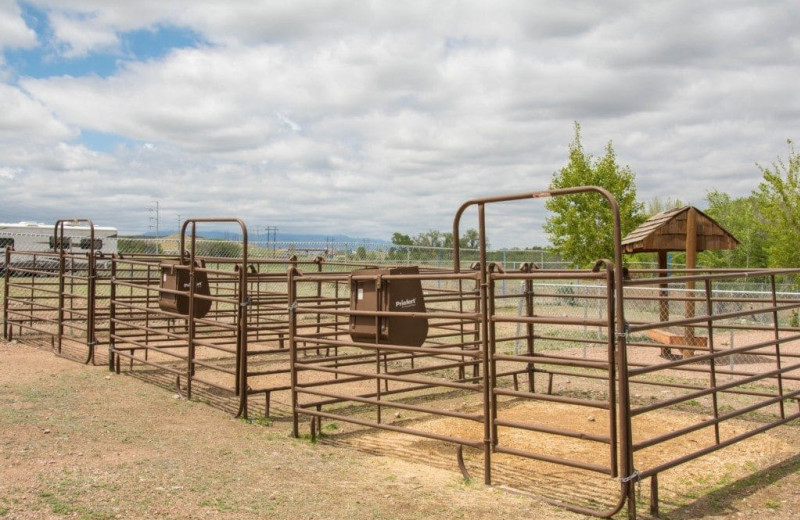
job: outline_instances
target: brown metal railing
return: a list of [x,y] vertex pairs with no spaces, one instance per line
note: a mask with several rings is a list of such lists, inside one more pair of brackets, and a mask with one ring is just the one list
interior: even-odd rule
[[[323,433],[323,422],[341,422],[455,445],[458,466],[468,476],[464,453],[480,453],[485,483],[519,488],[515,473],[560,468],[577,490],[574,494],[545,493],[547,501],[586,514],[608,518],[627,506],[628,518],[636,518],[635,484],[650,478],[652,513],[658,514],[660,473],[800,418],[800,299],[795,291],[780,293],[779,286],[795,286],[800,269],[760,270],[623,271],[617,217],[613,231],[616,245],[613,261],[599,261],[592,271],[541,270],[530,264],[515,272],[487,262],[484,206],[501,202],[584,193],[605,197],[616,216],[616,203],[604,189],[589,187],[472,200],[461,206],[453,222],[456,237],[462,213],[472,205],[478,208],[480,263],[463,271],[456,244],[453,268],[392,272],[361,265],[313,261],[248,259],[245,225],[237,219],[221,220],[241,226],[243,239],[239,258],[204,256],[194,247],[197,225],[219,219],[186,221],[179,256],[72,255],[66,251],[34,252],[5,251],[4,337],[26,334],[47,337],[54,352],[71,342],[86,348],[87,361],[94,361],[94,345],[109,342],[109,366],[117,371],[140,366],[174,377],[180,391],[220,393],[238,404],[237,415],[248,416],[248,398],[264,394],[269,416],[271,394],[284,391],[291,406],[294,436],[300,434],[301,418],[308,419],[312,438]],[[384,298],[397,284],[420,284],[425,310],[406,311]],[[405,341],[387,331],[416,321],[426,323],[423,342]],[[163,268],[168,264],[177,278],[190,280],[186,288],[162,287]],[[375,287],[375,308],[359,306],[359,289]],[[185,299],[185,312],[160,305],[166,296]],[[749,293],[745,287],[755,282],[767,292]],[[195,290],[199,279],[206,280],[207,290]]]
[[[12,339],[15,327],[18,333],[47,338],[53,351],[60,355],[68,355],[64,351],[65,342],[86,352],[83,358],[86,364],[95,362],[96,332],[96,306],[97,256],[95,251],[94,226],[90,219],[58,220],[53,227],[52,252],[16,251],[11,248],[7,249],[5,261],[4,337]],[[74,253],[66,249],[67,239],[64,228],[68,225],[84,224],[89,231],[88,250],[84,253]]]
[[[484,436],[457,435],[423,430],[400,424],[390,416],[396,413],[441,417],[460,423],[487,424],[488,405],[475,411],[459,411],[443,405],[437,396],[464,399],[483,394],[485,373],[480,370],[482,354],[477,332],[480,316],[476,300],[478,273],[372,274],[305,274],[297,268],[289,272],[289,297],[291,302],[289,324],[292,374],[293,434],[299,436],[299,419],[301,415],[311,417],[311,436],[321,433],[323,420],[340,421],[428,438],[455,444],[462,471],[467,472],[460,457],[463,446],[481,450],[487,458],[490,453],[484,449]],[[319,305],[315,298],[307,296],[317,284],[353,286],[357,281],[371,281],[382,291],[390,291],[395,285],[407,282],[418,282],[426,293],[426,311],[422,313],[395,311],[379,307],[369,310],[353,310],[349,307]],[[426,341],[419,345],[389,343],[380,337],[381,323],[392,328],[394,320],[423,317],[427,321]],[[317,322],[339,322],[342,316],[345,324],[359,318],[372,318],[375,322],[373,340],[360,335],[356,341],[342,327],[319,331],[312,325]],[[357,414],[348,413],[353,406],[359,410]]]
[[[691,423],[664,429],[647,437],[638,435],[632,448],[639,478],[651,478],[651,510],[658,513],[658,475],[666,470],[799,418],[800,410],[788,405],[793,401],[796,406],[800,395],[800,328],[792,322],[800,306],[800,300],[780,297],[777,292],[777,279],[800,276],[800,269],[712,272],[695,271],[669,278],[669,289],[657,297],[663,300],[692,300],[695,305],[690,316],[679,315],[665,320],[659,315],[652,321],[638,319],[630,324],[629,332],[639,339],[632,343],[629,386],[647,389],[652,398],[647,402],[632,403],[630,416],[639,421],[692,409],[697,410]],[[633,271],[626,283],[626,306],[652,306],[652,296],[659,281],[652,273]],[[772,289],[766,297],[730,297],[730,291],[716,289],[722,284],[751,283],[759,280]],[[735,358],[741,358],[735,369],[729,368]],[[664,351],[665,337],[674,342]],[[728,344],[729,338],[736,338],[736,345]],[[653,351],[662,352],[659,357],[652,356]],[[727,427],[734,420],[737,426]]]

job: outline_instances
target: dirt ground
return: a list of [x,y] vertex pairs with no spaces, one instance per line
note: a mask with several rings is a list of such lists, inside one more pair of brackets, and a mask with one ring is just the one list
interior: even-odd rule
[[[541,501],[481,483],[479,476],[470,482],[461,476],[454,461],[427,459],[407,437],[394,444],[387,442],[392,433],[343,439],[335,436],[317,443],[290,437],[290,417],[249,422],[233,418],[228,412],[201,402],[187,401],[165,387],[140,381],[134,374],[113,375],[101,366],[86,366],[25,345],[0,341],[0,519],[75,518],[93,520],[117,518],[214,519],[296,518],[399,519],[432,518],[577,519],[586,517],[548,506]],[[724,518],[800,518],[800,426],[792,425],[757,436],[737,452],[724,450],[673,473],[666,472],[662,481],[662,519]],[[640,518],[648,518],[648,486],[643,485]],[[448,427],[442,423],[427,426],[433,430]]]

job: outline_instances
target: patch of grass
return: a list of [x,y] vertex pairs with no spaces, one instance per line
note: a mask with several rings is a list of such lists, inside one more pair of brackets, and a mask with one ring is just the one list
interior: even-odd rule
[[774,511],[778,510],[780,508],[780,504],[777,500],[771,499],[770,499],[765,502],[765,506]]
[[51,493],[50,492],[42,491],[38,495],[50,508],[52,513],[60,515],[70,515],[76,512],[72,505]]
[[199,506],[214,509],[220,512],[232,512],[236,511],[236,506],[223,498],[215,497],[211,498],[202,500],[198,503]]
[[272,426],[274,422],[272,418],[264,416],[257,417],[249,418],[246,419],[242,418],[242,420],[248,424],[253,424],[261,426]]
[[316,444],[320,435],[313,436],[309,433],[305,433],[299,435],[298,439],[302,440],[307,441],[313,444]]
[[219,457],[224,458],[230,457],[234,454],[233,450],[232,450],[228,448],[223,448],[218,451]]
[[[48,486],[49,491],[39,491],[38,498],[48,506],[54,515],[69,516],[83,520],[109,520],[114,518],[114,514],[82,505],[77,502],[77,498],[84,493],[83,489],[87,482],[72,474],[71,470],[66,470],[66,476],[52,485]],[[102,488],[102,485],[90,485],[94,488]]]
[[114,515],[109,513],[97,512],[92,511],[92,512],[83,513],[79,514],[78,519],[81,520],[110,520],[116,517]]

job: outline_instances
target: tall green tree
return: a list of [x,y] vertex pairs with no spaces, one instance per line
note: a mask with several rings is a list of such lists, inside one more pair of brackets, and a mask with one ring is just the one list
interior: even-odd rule
[[753,195],[745,197],[733,198],[728,194],[715,190],[707,194],[708,207],[704,212],[735,237],[741,244],[734,249],[725,251],[706,251],[699,254],[698,258],[699,264],[708,267],[716,268],[767,267],[768,262],[766,247],[768,235],[765,229],[761,224],[760,210],[758,200]]
[[393,245],[400,246],[409,246],[414,245],[414,242],[410,236],[408,235],[397,232],[394,232],[391,239]]
[[645,212],[646,217],[649,218],[659,213],[670,210],[681,208],[687,205],[679,199],[670,197],[663,199],[659,197],[654,197],[653,199],[647,202]]
[[[554,251],[575,267],[590,267],[597,260],[603,258],[613,258],[613,215],[605,199],[595,193],[553,197],[546,200],[546,207],[552,214],[546,219],[544,230],[548,235]],[[607,144],[604,155],[597,159],[585,152],[581,143],[580,126],[576,121],[574,141],[569,145],[569,163],[553,175],[550,190],[580,186],[601,186],[613,194],[619,204],[623,237],[644,221],[643,205],[636,200],[635,173],[627,166],[619,166],[611,141]]]
[[[464,232],[463,236],[459,240],[459,244],[461,248],[468,249],[477,249],[479,246],[479,234],[477,230],[473,229],[469,229]],[[487,247],[488,249],[488,242]]]
[[769,267],[795,267],[800,266],[800,198],[800,154],[796,152],[792,140],[787,140],[789,155],[786,161],[778,157],[772,164],[772,168],[757,165],[763,174],[763,179],[754,195],[757,197],[764,228],[769,230],[769,237],[766,249],[769,256]]
[[408,258],[408,246],[413,246],[414,244],[413,239],[408,235],[396,232],[392,236],[391,241],[393,245],[389,250],[388,253],[389,258],[394,260],[404,258]]
[[418,234],[414,241],[415,245],[426,247],[444,247],[445,239],[446,238],[442,232],[437,230],[430,230],[426,232]]

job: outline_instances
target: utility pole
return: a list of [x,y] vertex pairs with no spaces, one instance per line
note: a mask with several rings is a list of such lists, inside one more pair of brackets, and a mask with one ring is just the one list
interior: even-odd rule
[[[159,222],[160,218],[159,201],[157,200],[153,202],[154,206],[151,206],[148,210],[149,212],[155,214],[149,217],[150,222],[154,222],[155,231],[155,235],[157,239],[159,235]],[[150,224],[150,228],[152,229],[154,225]]]
[[277,232],[278,228],[273,226],[262,226],[262,230],[266,232],[266,239],[265,241],[267,245],[272,241],[276,241]]
[[[277,238],[277,232],[278,228],[274,226],[260,226],[260,229],[262,232],[260,235],[263,246],[266,252],[269,252],[270,248],[270,242],[275,242]],[[264,240],[263,232],[267,232]],[[274,250],[274,243],[273,245],[273,252]]]
[[152,206],[147,210],[152,214],[149,218],[150,223],[149,228],[152,229],[153,227],[152,223],[156,224],[155,225],[155,253],[158,254],[159,252],[159,243],[158,239],[159,235],[159,222],[160,218],[159,211],[159,202],[157,199],[154,203],[154,207]]

